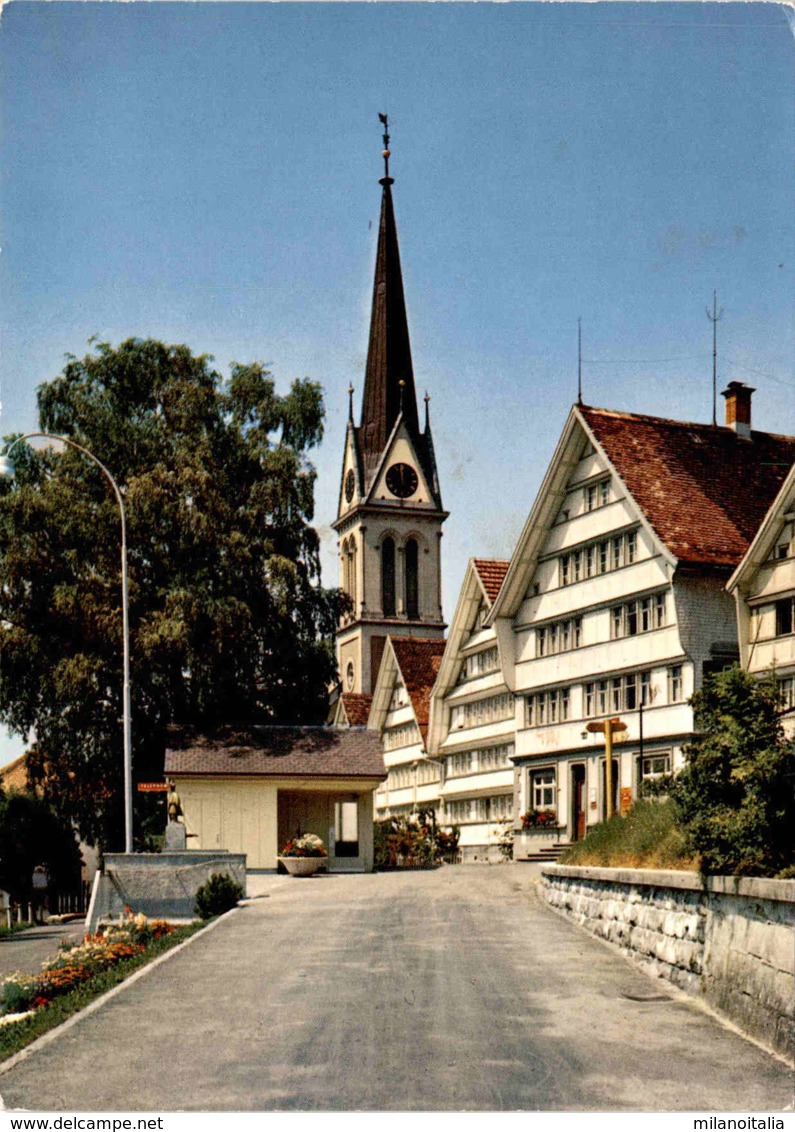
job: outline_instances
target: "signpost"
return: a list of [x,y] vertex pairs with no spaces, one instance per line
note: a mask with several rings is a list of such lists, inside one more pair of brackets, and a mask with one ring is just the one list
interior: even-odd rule
[[586,727],[587,731],[593,733],[604,733],[605,739],[606,774],[606,819],[608,820],[612,817],[614,812],[612,755],[613,751],[613,738],[616,733],[627,730],[627,724],[617,718],[612,718],[607,720],[589,722]]

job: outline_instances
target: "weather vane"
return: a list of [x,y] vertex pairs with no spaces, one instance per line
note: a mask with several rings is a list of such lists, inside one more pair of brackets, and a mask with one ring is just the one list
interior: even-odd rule
[[389,178],[389,159],[390,155],[389,144],[388,119],[387,115],[379,112],[378,118],[384,127],[383,141],[384,149],[382,155],[385,162],[385,177]]

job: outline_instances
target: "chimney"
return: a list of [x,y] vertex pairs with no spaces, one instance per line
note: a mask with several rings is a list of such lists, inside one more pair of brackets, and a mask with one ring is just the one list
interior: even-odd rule
[[751,399],[755,389],[739,381],[731,381],[722,393],[726,400],[726,426],[733,429],[737,435],[747,439],[751,439]]

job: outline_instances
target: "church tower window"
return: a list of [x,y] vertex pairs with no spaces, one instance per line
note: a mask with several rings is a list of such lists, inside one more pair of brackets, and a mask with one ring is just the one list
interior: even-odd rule
[[395,542],[390,536],[383,540],[381,550],[382,611],[385,616],[395,616],[396,608],[395,559]]
[[418,545],[416,539],[409,539],[405,545],[405,596],[407,617],[411,620],[417,620],[419,616],[419,591],[418,568]]

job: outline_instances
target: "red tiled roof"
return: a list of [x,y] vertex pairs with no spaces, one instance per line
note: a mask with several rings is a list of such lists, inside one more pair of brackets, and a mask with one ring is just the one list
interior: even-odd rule
[[343,693],[341,697],[347,721],[351,727],[367,726],[373,695],[356,693]]
[[165,773],[176,775],[252,775],[256,776],[385,778],[385,773],[380,738],[377,732],[359,728],[252,726],[226,729],[210,737],[186,733],[172,736],[165,756]]
[[795,459],[795,438],[752,431],[750,440],[740,437],[730,428],[683,422],[581,406],[580,412],[658,536],[680,562],[734,568],[742,558]]
[[427,732],[430,694],[437,677],[446,642],[444,640],[427,638],[406,638],[390,637],[391,641],[406,689],[410,697],[417,722],[424,740]]
[[504,560],[482,559],[474,559],[474,565],[482,582],[490,603],[494,603],[511,562]]

